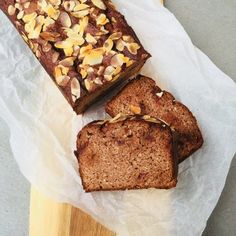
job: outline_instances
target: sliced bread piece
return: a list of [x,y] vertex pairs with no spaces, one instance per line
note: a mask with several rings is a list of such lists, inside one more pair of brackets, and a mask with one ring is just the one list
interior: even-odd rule
[[176,101],[172,94],[168,92],[162,90],[158,87],[153,79],[139,75],[136,79],[132,80],[124,89],[109,102],[107,103],[106,108],[106,112],[112,117],[113,117],[120,113],[125,114],[138,114],[145,115],[147,114],[157,119],[160,119],[169,125],[171,129],[175,131],[177,142],[177,152],[180,163],[202,146],[203,142],[203,138],[198,126],[196,119],[188,108],[180,102]]
[[130,117],[122,117],[118,119],[109,121],[99,121],[91,123],[84,127],[78,135],[77,146],[77,150],[76,154],[79,162],[79,170],[81,177],[83,186],[86,192],[105,190],[120,190],[133,189],[156,188],[168,189],[176,186],[177,182],[177,159],[174,155],[174,146],[172,132],[169,127],[160,121],[153,119],[134,116]]

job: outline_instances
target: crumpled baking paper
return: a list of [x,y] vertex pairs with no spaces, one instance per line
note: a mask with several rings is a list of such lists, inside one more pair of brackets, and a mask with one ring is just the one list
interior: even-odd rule
[[1,76],[0,95],[0,120],[7,124],[10,134],[10,141],[11,150],[22,172],[29,181],[41,191],[59,201],[67,202],[86,211],[103,224],[120,235],[179,235],[183,236],[200,235],[205,228],[206,222],[217,202],[222,191],[230,165],[232,159],[236,150],[236,85],[229,77],[222,72],[199,50],[194,46],[186,33],[175,17],[156,0],[128,0],[113,0],[118,8],[126,17],[128,21],[133,27],[147,50],[152,53],[152,58],[145,66],[142,73],[154,78],[161,87],[173,93],[176,97],[190,108],[198,119],[205,140],[204,147],[179,166],[178,186],[174,189],[168,190],[159,190],[153,189],[145,190],[108,192],[84,193],[78,171],[77,161],[73,153],[76,147],[76,136],[79,130],[87,123],[95,119],[100,119],[105,117],[104,109],[101,103],[95,106],[84,117],[76,116],[56,87],[4,15],[0,13],[0,72]]

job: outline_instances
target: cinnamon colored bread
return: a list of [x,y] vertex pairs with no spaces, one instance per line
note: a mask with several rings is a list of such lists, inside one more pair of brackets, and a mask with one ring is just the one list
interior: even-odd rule
[[0,0],[0,8],[8,17],[17,29],[45,69],[57,85],[73,108],[77,113],[81,113],[87,109],[95,100],[104,95],[113,87],[133,76],[139,71],[145,62],[151,56],[144,49],[133,30],[127,23],[123,15],[118,12],[110,0],[85,0],[81,1],[77,0]]
[[160,121],[153,119],[134,116],[130,117],[122,117],[118,119],[109,121],[99,121],[91,123],[84,127],[78,135],[77,146],[77,156],[79,163],[79,170],[84,188],[86,192],[105,190],[118,190],[133,189],[156,188],[168,189],[176,186],[177,182],[177,163],[174,152],[174,147],[172,133],[169,127]]
[[177,150],[179,161],[180,162],[184,160],[201,147],[203,143],[203,139],[197,123],[196,119],[188,108],[180,102],[176,101],[172,94],[168,92],[162,90],[156,85],[155,81],[149,78],[139,75],[136,79],[132,80],[128,85],[109,102],[107,103],[106,108],[106,112],[112,117],[113,117],[120,113],[129,115],[134,114],[149,115],[157,119],[160,119],[169,125],[171,129],[175,131],[177,142]]

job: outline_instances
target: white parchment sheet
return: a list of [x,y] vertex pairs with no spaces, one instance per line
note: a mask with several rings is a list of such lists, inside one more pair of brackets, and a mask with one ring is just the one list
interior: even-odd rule
[[156,79],[158,85],[174,94],[176,98],[186,104],[193,112],[198,119],[205,140],[204,147],[183,163],[180,166],[177,188],[169,190],[143,190],[119,192],[100,192],[89,194],[83,191],[77,169],[77,161],[73,153],[75,149],[76,135],[86,122],[105,117],[103,106],[98,106],[84,116],[76,116],[61,94],[4,15],[0,13],[0,117],[8,126],[10,134],[10,141],[11,150],[22,172],[30,182],[41,191],[57,200],[70,203],[86,211],[99,221],[120,235],[175,235],[185,236],[194,235],[200,235],[204,229],[206,222],[217,202],[224,186],[230,164],[236,150],[236,85],[231,79],[217,68],[201,51],[194,47],[187,34],[173,15],[166,9],[160,5],[159,0],[113,0],[133,27],[147,50],[152,53],[152,57],[141,72]]

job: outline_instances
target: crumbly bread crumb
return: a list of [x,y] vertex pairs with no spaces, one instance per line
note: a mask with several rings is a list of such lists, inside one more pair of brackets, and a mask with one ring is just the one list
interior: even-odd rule
[[83,186],[86,192],[105,190],[119,190],[132,189],[155,188],[161,188],[168,189],[176,186],[177,182],[177,163],[174,154],[174,147],[172,133],[169,127],[160,122],[150,121],[145,120],[139,117],[129,117],[116,120],[95,122],[91,123],[82,129],[78,136],[77,145],[77,155],[79,163],[79,170],[82,180]]

